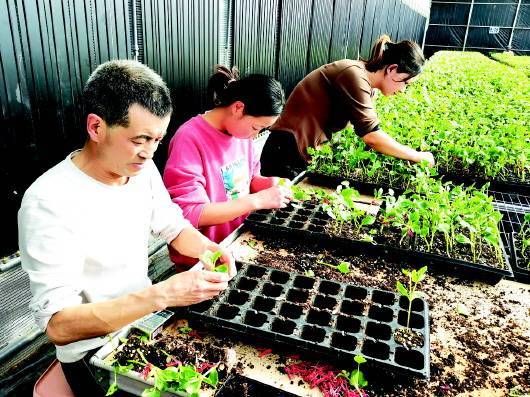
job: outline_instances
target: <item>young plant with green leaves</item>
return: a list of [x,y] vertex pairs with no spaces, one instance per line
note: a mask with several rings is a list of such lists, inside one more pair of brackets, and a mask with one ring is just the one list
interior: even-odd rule
[[317,264],[325,265],[338,271],[341,273],[346,275],[352,272],[351,267],[350,269],[351,264],[349,262],[343,261],[338,264],[339,265],[334,265],[330,263],[322,261],[317,261]]
[[366,363],[367,361],[363,356],[359,355],[355,355],[354,360],[357,365],[356,369],[350,372],[343,370],[338,376],[348,379],[350,385],[354,387],[357,392],[359,396],[363,396],[366,394],[361,390],[369,385],[363,373],[360,369],[360,365]]
[[207,249],[199,258],[202,262],[212,267],[214,272],[218,272],[227,273],[230,267],[226,264],[217,264],[220,259],[222,255],[222,251],[217,251],[213,252]]
[[369,214],[366,210],[359,208],[354,200],[360,196],[358,191],[349,187],[348,182],[344,182],[337,187],[336,192],[330,193],[325,193],[320,197],[322,204],[322,208],[332,220],[332,232],[337,235],[341,235],[345,224],[353,226],[353,234],[360,237],[362,228],[373,224],[377,218],[373,215]]
[[403,285],[400,281],[397,281],[396,286],[398,292],[403,296],[407,298],[409,303],[408,308],[406,328],[410,330],[410,319],[412,308],[412,304],[413,300],[422,296],[421,292],[417,291],[417,287],[420,282],[424,279],[427,271],[427,265],[417,270],[412,270],[402,269],[403,274],[408,277],[407,286]]

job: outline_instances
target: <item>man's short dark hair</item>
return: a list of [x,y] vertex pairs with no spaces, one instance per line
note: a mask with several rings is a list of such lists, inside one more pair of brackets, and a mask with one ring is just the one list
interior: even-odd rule
[[162,78],[154,71],[145,65],[133,60],[115,60],[100,64],[90,76],[85,85],[83,93],[84,116],[93,113],[102,118],[110,126],[115,125],[128,126],[128,111],[131,105],[137,103],[161,119],[172,112],[171,98],[169,90]]

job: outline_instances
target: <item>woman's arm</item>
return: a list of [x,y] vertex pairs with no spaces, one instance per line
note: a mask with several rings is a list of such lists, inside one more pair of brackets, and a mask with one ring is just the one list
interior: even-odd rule
[[365,143],[373,149],[383,154],[410,161],[419,162],[426,160],[430,166],[435,166],[435,160],[431,152],[420,152],[398,142],[382,130],[376,130],[364,135],[362,138]]

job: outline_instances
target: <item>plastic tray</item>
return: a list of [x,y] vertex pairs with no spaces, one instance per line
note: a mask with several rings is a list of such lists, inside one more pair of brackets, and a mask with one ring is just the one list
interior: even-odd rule
[[[331,240],[344,247],[360,247],[364,250],[381,254],[396,254],[406,257],[420,259],[423,263],[433,265],[444,271],[450,271],[455,274],[494,283],[498,282],[504,277],[513,277],[513,271],[503,243],[501,247],[504,259],[505,269],[501,269],[457,259],[449,258],[441,255],[418,251],[414,250],[414,243],[406,248],[383,244],[374,244],[370,242],[337,237],[332,237],[325,233],[324,226],[329,218],[322,210],[320,205],[304,203],[302,207],[297,209],[290,206],[284,209],[269,211],[258,211],[252,214],[247,218],[246,223],[253,227],[296,235],[301,238],[308,238],[318,241]],[[501,240],[508,241],[510,235],[505,235]]]
[[[524,213],[522,212],[501,211],[503,218],[501,222],[501,229],[504,231],[503,236],[508,235],[508,245],[510,253],[510,258],[515,280],[525,283],[530,284],[530,270],[523,261],[523,259],[517,251],[515,241],[517,239],[517,235],[520,231],[524,218]],[[526,212],[530,212],[529,208]]]
[[302,350],[311,355],[324,356],[333,361],[353,362],[354,355],[361,354],[366,357],[371,365],[407,375],[428,379],[430,372],[429,355],[430,347],[428,306],[422,298],[414,301],[410,324],[413,330],[420,333],[424,339],[423,347],[407,349],[393,340],[394,331],[405,326],[408,306],[408,301],[396,293],[304,276],[293,272],[286,272],[256,265],[242,264],[241,269],[225,291],[215,300],[207,301],[189,308],[189,316],[212,327],[231,332],[238,336],[244,334],[251,337],[298,351]]
[[[108,373],[109,384],[114,382],[114,367],[106,361],[107,357],[121,344],[120,339],[128,336],[132,329],[130,325],[121,330],[116,334],[90,358],[90,364]],[[141,396],[144,390],[154,386],[154,382],[152,378],[145,379],[138,373],[134,371],[128,371],[126,374],[116,373],[116,380],[119,390],[125,391],[134,395]],[[162,392],[160,397],[172,397],[174,396],[189,397],[189,393],[179,392]],[[200,397],[209,397],[214,395],[214,390],[200,391]]]

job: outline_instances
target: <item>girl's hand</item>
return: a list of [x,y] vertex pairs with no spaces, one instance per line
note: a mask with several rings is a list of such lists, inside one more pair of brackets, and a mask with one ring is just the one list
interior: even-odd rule
[[435,162],[433,154],[430,152],[417,152],[417,153],[416,157],[414,161],[416,162],[427,161],[430,167],[433,167],[435,164]]
[[269,188],[254,194],[256,199],[256,209],[262,209],[285,208],[293,198],[292,190],[289,187],[285,186],[273,186]]

